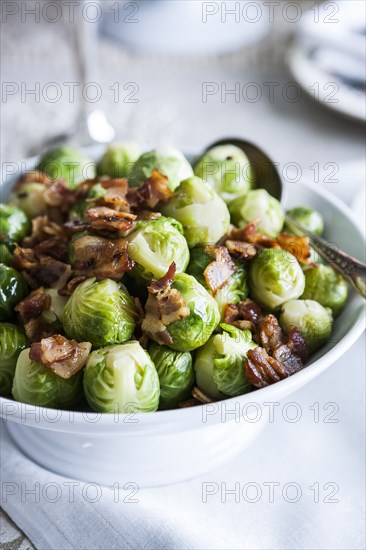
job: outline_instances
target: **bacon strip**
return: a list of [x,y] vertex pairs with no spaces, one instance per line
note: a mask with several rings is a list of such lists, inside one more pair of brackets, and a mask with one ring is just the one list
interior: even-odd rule
[[39,288],[24,299],[15,307],[15,311],[19,314],[20,320],[23,325],[27,337],[30,342],[37,342],[44,338],[53,334],[54,332],[47,322],[42,317],[43,312],[48,311],[51,306],[51,297],[45,293],[43,288]]
[[277,319],[273,314],[269,314],[259,321],[259,335],[262,346],[268,353],[272,353],[278,347],[285,343],[285,337]]
[[215,247],[215,255],[216,259],[207,266],[203,274],[207,285],[213,294],[214,295],[227,283],[231,276],[236,270],[237,268],[231,257],[227,248],[223,246]]
[[301,264],[308,265],[312,265],[309,259],[311,254],[309,244],[309,238],[306,236],[296,236],[285,233],[281,233],[278,238],[278,242],[281,248],[287,251],[293,255]]
[[269,356],[263,348],[259,347],[248,351],[246,360],[244,365],[246,376],[250,383],[257,388],[262,388],[271,384],[279,381],[289,376],[284,366],[277,360]]
[[87,235],[76,239],[73,243],[74,251],[76,259],[72,267],[76,277],[95,277],[99,279],[108,278],[116,280],[120,280],[125,272],[131,271],[134,266],[134,262],[128,257],[128,244],[124,239],[108,240],[98,236],[91,236]]
[[136,216],[128,212],[119,212],[107,207],[100,206],[98,207],[92,208],[87,211],[87,215],[91,225],[91,227],[97,231],[103,230],[114,231],[118,230],[125,231],[131,229],[136,218]]
[[250,260],[256,256],[257,250],[253,244],[241,241],[227,240],[225,244],[229,252],[237,256],[242,259],[246,260]]
[[165,202],[174,195],[170,188],[168,184],[168,179],[165,175],[161,174],[158,170],[154,169],[151,175],[137,190],[137,194],[141,201],[146,207],[151,208],[155,208],[159,202]]
[[60,335],[55,335],[41,340],[41,342],[33,343],[30,349],[29,358],[51,369],[54,373],[62,378],[66,379],[70,378],[84,367],[91,350],[91,344],[87,342],[79,343],[74,340],[69,340]]
[[147,287],[149,293],[156,294],[161,291],[171,286],[174,281],[175,276],[176,272],[176,266],[175,262],[172,262],[169,267],[168,271],[164,276],[157,280],[152,280]]

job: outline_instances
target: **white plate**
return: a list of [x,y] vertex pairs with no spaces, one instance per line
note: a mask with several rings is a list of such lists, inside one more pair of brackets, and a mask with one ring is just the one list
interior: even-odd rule
[[[116,482],[124,483],[133,480],[141,487],[159,485],[181,481],[200,475],[221,465],[239,453],[254,440],[264,427],[264,416],[256,420],[260,406],[265,402],[277,402],[313,380],[350,348],[363,332],[365,321],[363,300],[352,291],[347,307],[337,319],[331,340],[312,358],[310,364],[305,369],[291,377],[269,387],[235,398],[209,405],[155,413],[117,416],[105,414],[60,411],[18,403],[9,399],[0,398],[0,414],[6,421],[9,432],[19,447],[30,457],[43,466],[65,476],[110,485]],[[286,186],[287,208],[303,204],[311,206],[323,213],[327,229],[326,237],[340,247],[362,260],[365,252],[365,241],[359,228],[354,221],[354,214],[342,201],[319,186],[299,183]],[[102,151],[100,147],[95,150],[95,156]]]

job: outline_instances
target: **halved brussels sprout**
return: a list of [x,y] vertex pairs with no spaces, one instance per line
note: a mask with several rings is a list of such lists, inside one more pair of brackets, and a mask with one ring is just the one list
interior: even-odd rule
[[249,281],[252,297],[259,303],[270,310],[274,310],[286,302],[301,296],[305,287],[305,276],[296,258],[288,252],[281,249],[262,249],[257,254],[255,258],[251,261],[249,271]]
[[83,371],[79,371],[69,379],[64,379],[57,375],[49,368],[29,359],[29,355],[30,349],[25,349],[19,355],[16,367],[12,391],[13,396],[16,401],[49,408],[70,409],[76,407],[83,397],[82,385]]
[[156,368],[159,377],[160,387],[160,399],[159,408],[164,409],[175,408],[181,402],[189,398],[195,382],[195,376],[192,361],[192,355],[188,352],[182,352],[174,351],[165,346],[162,346],[152,342],[148,348],[148,352]]
[[27,285],[19,272],[14,269],[3,264],[0,264],[0,321],[5,321],[11,319],[14,314],[14,308],[28,293]]
[[[247,273],[243,262],[235,261],[237,267],[236,271],[232,274],[226,284],[219,290],[215,293],[214,298],[218,305],[221,317],[222,319],[227,304],[236,304],[245,299],[248,295]],[[212,296],[212,293],[208,287],[205,278],[203,274],[206,268],[213,260],[205,251],[205,246],[197,246],[191,250],[191,257],[190,262],[187,268],[187,273],[196,278],[206,289]]]
[[182,182],[171,199],[161,206],[161,210],[164,215],[173,217],[183,224],[184,231],[189,247],[193,247],[199,244],[216,243],[226,232],[229,226],[230,220],[230,215],[226,204],[210,186],[197,177],[193,177]]
[[132,169],[134,164],[141,154],[140,148],[135,142],[129,141],[123,141],[125,142],[114,143],[109,146],[105,152],[98,166],[98,172],[101,176],[106,175],[115,178],[123,178],[128,176]]
[[24,333],[20,328],[13,324],[7,323],[0,323],[0,395],[4,396],[11,395],[11,392],[16,365],[18,357],[21,351],[27,347],[28,343],[27,339]]
[[[324,229],[324,221],[322,215],[314,209],[307,207],[295,207],[287,212],[288,216],[295,220],[300,224],[307,230],[317,235],[322,236]],[[285,229],[288,233],[292,233],[291,229],[285,224]]]
[[99,282],[94,278],[89,278],[77,286],[75,290],[68,300],[63,313],[63,323],[65,332],[67,336],[80,342],[85,341],[91,342],[94,348],[110,344],[122,343],[128,340],[133,334],[138,313],[134,302],[123,285],[110,279],[105,279]]
[[171,190],[175,190],[182,181],[193,176],[193,170],[188,161],[180,151],[172,147],[162,147],[145,153],[138,158],[129,175],[129,183],[130,187],[136,187],[143,183],[147,178],[151,177],[152,171],[155,169],[168,178],[168,184]]
[[229,208],[232,221],[236,226],[243,227],[248,223],[255,220],[259,220],[258,228],[258,232],[273,238],[277,237],[283,228],[284,220],[284,214],[283,209],[279,201],[273,197],[264,189],[256,189],[248,192],[246,196],[237,199],[230,203]]
[[251,390],[251,385],[245,376],[244,364],[249,350],[253,349],[258,346],[252,339],[251,332],[247,330],[243,331],[231,325],[221,324],[224,333],[212,336],[206,344],[197,351],[194,366],[196,374],[197,384],[202,391],[210,397],[214,399],[221,399],[241,395]]
[[9,205],[19,208],[31,219],[47,214],[47,205],[44,198],[46,188],[44,184],[33,182],[35,183],[30,182],[21,184],[11,196],[9,201]]
[[333,316],[337,316],[346,304],[348,295],[348,286],[346,280],[330,266],[320,265],[309,269],[305,270],[305,290],[301,297],[303,300],[314,300],[318,302],[324,307],[330,307],[333,313]]
[[182,295],[184,302],[191,312],[188,316],[180,320],[175,321],[166,327],[173,340],[173,344],[168,347],[178,351],[191,351],[203,345],[208,339],[217,326],[220,320],[220,315],[217,304],[210,294],[206,290],[195,278],[186,274],[182,273],[176,275],[172,287],[178,290]]
[[20,209],[16,207],[3,204],[0,204],[0,240],[4,243],[11,244],[15,242],[17,243],[24,239],[30,230],[30,223],[25,213]]
[[93,351],[87,361],[84,377],[84,392],[90,407],[97,412],[110,413],[152,412],[157,410],[159,403],[159,378],[154,365],[149,356],[137,341],[129,341],[122,345],[110,346]]
[[181,224],[174,219],[162,216],[155,219],[144,221],[140,221],[136,224],[135,228],[127,237],[129,244],[128,251],[130,256],[136,263],[135,271],[141,277],[146,280],[162,277],[167,271],[171,263],[174,261],[176,265],[176,273],[184,272],[189,262],[189,251],[186,239],[183,235],[183,228]]
[[254,173],[248,158],[240,148],[233,145],[221,145],[212,148],[205,153],[199,160],[194,169],[195,175],[201,178],[213,188],[226,203],[228,203],[237,198],[247,194],[254,182]]
[[332,312],[330,308],[325,308],[315,300],[290,300],[282,306],[280,318],[280,324],[284,331],[288,334],[292,328],[297,328],[303,336],[311,352],[315,352],[319,348],[328,340],[331,334],[333,321]]
[[94,162],[88,157],[81,152],[67,147],[61,147],[49,151],[42,157],[35,169],[48,174],[53,180],[62,179],[68,182],[70,188],[75,188],[82,182],[88,179],[93,179],[96,175],[96,167]]

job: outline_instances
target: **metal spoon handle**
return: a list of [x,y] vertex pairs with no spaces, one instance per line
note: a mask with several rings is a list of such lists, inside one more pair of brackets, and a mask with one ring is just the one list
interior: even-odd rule
[[359,294],[366,298],[366,265],[328,242],[324,239],[313,234],[305,229],[297,222],[288,216],[286,216],[286,224],[297,233],[305,234],[309,239],[311,246],[335,269],[352,285]]

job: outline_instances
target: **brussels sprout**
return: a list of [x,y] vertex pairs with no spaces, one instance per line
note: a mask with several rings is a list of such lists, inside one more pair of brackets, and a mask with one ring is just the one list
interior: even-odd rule
[[18,271],[10,267],[0,264],[0,321],[9,320],[13,316],[15,307],[28,293],[27,286],[24,280]]
[[9,248],[6,244],[0,243],[0,264],[10,265],[11,264],[13,260],[13,256],[9,249]]
[[96,169],[95,164],[91,159],[80,152],[66,147],[61,147],[49,151],[42,157],[36,168],[38,170],[47,174],[54,180],[62,179],[68,182],[70,188],[74,188],[82,182],[88,179],[93,179],[96,175]]
[[143,154],[138,158],[129,175],[129,183],[130,187],[137,187],[151,176],[153,170],[156,169],[168,178],[169,187],[174,191],[183,180],[193,176],[193,170],[188,161],[181,152],[174,148],[170,147],[162,147]]
[[50,408],[71,409],[78,405],[83,397],[82,385],[83,371],[79,371],[69,379],[64,379],[57,375],[49,368],[29,359],[29,355],[30,349],[25,349],[20,354],[17,362],[13,384],[12,393],[15,400],[21,402]]
[[159,377],[160,385],[160,400],[159,407],[163,409],[175,408],[180,402],[189,398],[195,382],[195,376],[192,363],[192,358],[190,352],[182,352],[174,351],[165,346],[162,346],[155,343],[151,343],[148,349],[149,354],[156,368]]
[[0,323],[0,395],[4,396],[12,394],[11,392],[16,365],[18,357],[21,351],[26,348],[28,344],[26,336],[20,328],[13,324],[7,323]]
[[331,334],[333,320],[332,313],[330,308],[325,308],[315,300],[290,300],[283,305],[281,310],[280,321],[281,326],[287,334],[295,327],[301,332],[311,352],[315,351],[323,345],[329,338]]
[[149,280],[162,277],[167,271],[173,260],[176,265],[176,272],[184,272],[189,262],[189,251],[186,239],[183,235],[183,228],[179,222],[173,219],[161,216],[155,219],[145,221],[141,221],[136,224],[135,228],[127,237],[129,244],[128,252],[130,257],[136,262],[135,272],[144,279]]
[[198,162],[194,168],[195,175],[200,177],[214,189],[224,201],[228,203],[237,198],[247,194],[254,182],[254,175],[253,170],[246,155],[240,148],[233,145],[221,145],[208,150]]
[[205,345],[197,351],[194,367],[196,372],[197,384],[201,390],[213,399],[221,399],[228,397],[238,396],[251,390],[251,385],[245,375],[244,364],[248,351],[258,346],[253,342],[251,332],[247,330],[243,331],[230,325],[224,324],[220,325],[224,332],[211,337]]
[[91,342],[94,348],[110,344],[123,343],[131,337],[135,328],[135,322],[138,316],[135,304],[124,286],[110,279],[105,279],[99,282],[94,278],[89,278],[77,286],[75,290],[68,300],[63,313],[63,320],[64,330],[67,336],[80,342],[85,341]]
[[[317,211],[307,207],[297,207],[292,209],[287,212],[288,216],[295,220],[300,224],[307,230],[317,235],[322,236],[324,229],[324,223],[322,215]],[[291,229],[285,224],[285,229],[288,233],[292,233]]]
[[[243,263],[234,260],[237,266],[236,270],[230,277],[227,283],[219,290],[215,293],[214,298],[218,305],[221,317],[222,319],[227,304],[231,303],[236,304],[245,299],[248,295],[247,273]],[[194,277],[212,294],[208,287],[203,273],[207,266],[212,262],[212,258],[205,252],[205,246],[197,246],[191,250],[191,257],[190,262],[187,268],[187,273]]]
[[178,351],[191,351],[203,345],[211,335],[220,321],[220,316],[217,304],[213,298],[195,278],[186,274],[182,273],[176,275],[172,287],[178,290],[182,295],[184,302],[191,312],[188,316],[180,320],[175,321],[166,327],[173,340],[173,344],[168,347]]
[[14,242],[20,242],[28,233],[30,229],[30,223],[25,213],[17,207],[0,204],[0,238],[1,242],[5,242],[10,245]]
[[90,188],[85,198],[78,201],[71,207],[68,214],[69,220],[78,219],[83,220],[87,220],[87,215],[86,213],[88,209],[93,207],[93,201],[90,199],[94,199],[96,200],[105,196],[107,192],[107,190],[103,188],[101,184],[97,183]]
[[154,365],[149,356],[137,341],[129,341],[122,345],[110,346],[93,351],[87,361],[84,378],[84,391],[88,402],[92,409],[99,412],[112,413],[151,412],[156,411],[158,407],[160,390],[159,385],[159,378]]
[[259,303],[270,310],[274,310],[289,300],[299,298],[303,293],[305,286],[305,276],[296,258],[290,253],[280,249],[262,249],[257,254],[255,258],[251,261],[249,271],[249,281],[252,297]]
[[141,153],[139,146],[135,142],[125,141],[126,142],[115,143],[109,146],[103,156],[98,166],[98,171],[99,175],[106,175],[115,178],[120,178],[127,177],[133,167],[133,165],[139,157]]
[[337,316],[346,304],[348,293],[348,288],[346,280],[331,267],[324,265],[311,268],[305,271],[305,290],[301,297],[303,300],[314,300],[318,302],[324,307],[328,307],[332,310],[333,316]]
[[230,215],[227,207],[225,203],[209,185],[197,177],[193,177],[182,182],[172,198],[161,206],[161,210],[164,215],[173,217],[182,223],[184,230],[184,234],[187,240],[189,247],[193,247],[199,244],[212,243],[216,243],[226,232],[229,226],[230,220]]
[[44,198],[45,190],[45,184],[33,182],[21,184],[11,196],[9,201],[9,205],[19,208],[31,219],[46,214],[47,210],[47,205]]
[[256,189],[248,192],[245,197],[241,197],[233,201],[229,206],[232,222],[239,227],[243,227],[248,223],[255,220],[259,220],[258,231],[273,238],[277,237],[283,228],[284,220],[284,213],[280,202],[269,194],[265,189]]

